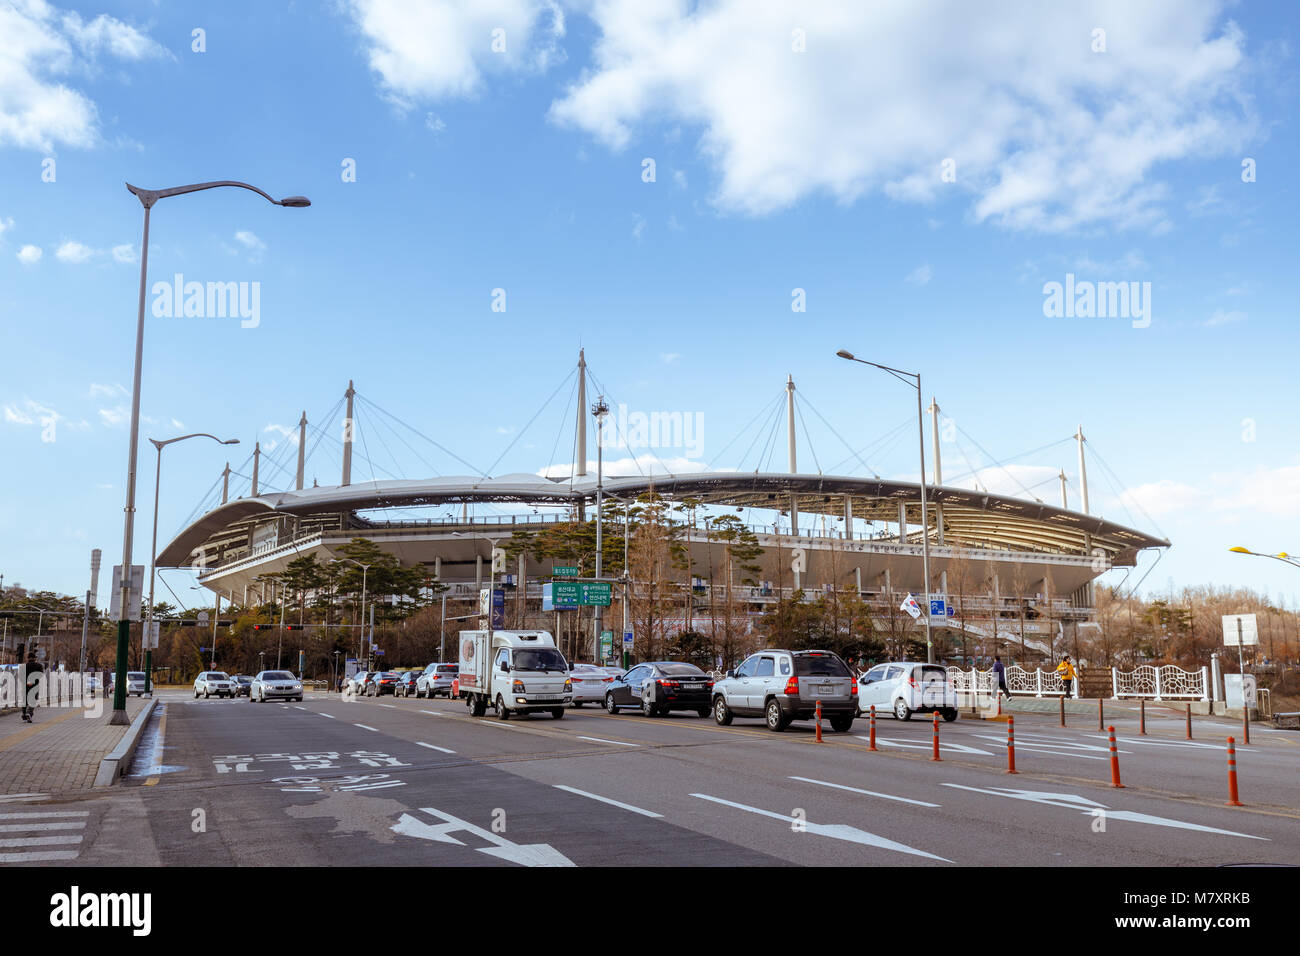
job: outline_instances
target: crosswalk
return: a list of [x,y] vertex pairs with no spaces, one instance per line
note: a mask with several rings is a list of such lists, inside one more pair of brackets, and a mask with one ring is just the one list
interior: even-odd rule
[[6,808],[16,805],[16,801],[6,803],[5,807],[0,809],[0,863],[34,863],[75,860],[81,851],[90,811],[46,809],[27,805],[22,810]]

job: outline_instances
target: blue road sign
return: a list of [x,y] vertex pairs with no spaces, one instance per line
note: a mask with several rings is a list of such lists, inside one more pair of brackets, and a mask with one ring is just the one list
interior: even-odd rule
[[930,612],[932,616],[946,616],[945,600],[941,599],[931,599],[930,604]]

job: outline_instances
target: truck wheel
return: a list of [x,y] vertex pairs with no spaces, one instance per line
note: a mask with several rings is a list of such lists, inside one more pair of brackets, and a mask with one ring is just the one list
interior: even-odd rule
[[487,705],[486,698],[482,695],[472,695],[467,702],[472,716],[477,717],[482,717],[486,714]]
[[714,699],[713,710],[716,723],[721,726],[729,726],[732,722],[733,716],[723,696],[719,695]]
[[780,732],[787,728],[791,720],[782,711],[779,702],[774,698],[768,701],[765,712],[765,718],[768,729],[774,732]]
[[509,712],[504,703],[502,696],[498,693],[494,706],[496,713],[496,717],[500,720],[509,720]]
[[832,716],[829,721],[831,728],[837,732],[846,732],[850,730],[852,726],[854,718],[847,715],[841,716]]
[[563,707],[559,708],[553,708],[551,711],[551,716],[555,719],[562,719],[565,715],[565,711]]
[[911,720],[912,712],[903,699],[899,698],[894,705],[894,714],[896,719],[906,721]]
[[958,711],[954,708],[946,708],[941,713],[945,722],[950,722],[955,721],[958,717]]

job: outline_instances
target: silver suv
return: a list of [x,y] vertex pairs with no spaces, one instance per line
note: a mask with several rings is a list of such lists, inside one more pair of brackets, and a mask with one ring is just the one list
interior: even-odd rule
[[771,731],[782,731],[793,721],[814,718],[818,701],[833,730],[843,732],[850,730],[857,711],[857,686],[849,669],[837,655],[828,651],[763,650],[752,655],[713,686],[712,707],[716,722],[724,726],[730,724],[734,716],[762,716]]

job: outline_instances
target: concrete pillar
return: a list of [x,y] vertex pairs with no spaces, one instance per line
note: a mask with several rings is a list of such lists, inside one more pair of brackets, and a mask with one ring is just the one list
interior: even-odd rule
[[305,452],[307,418],[304,410],[300,419],[296,476],[295,481],[295,490],[301,491],[304,486]]
[[354,402],[355,390],[351,379],[345,395],[347,403],[344,424],[342,486],[347,486],[351,484],[352,457],[354,432]]
[[434,579],[441,581],[441,567],[440,569],[441,560],[440,556],[435,555],[434,562]]
[[846,494],[844,499],[845,519],[845,540],[852,540],[854,536],[853,525],[852,496]]
[[899,539],[900,543],[905,543],[907,539],[907,524],[906,505],[901,499],[898,503],[898,513]]
[[483,560],[481,555],[476,555],[476,589],[481,592],[483,580]]

